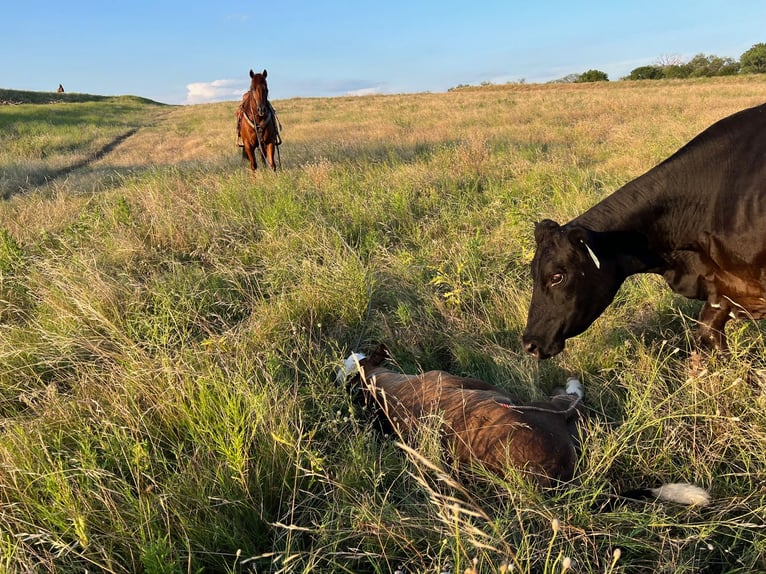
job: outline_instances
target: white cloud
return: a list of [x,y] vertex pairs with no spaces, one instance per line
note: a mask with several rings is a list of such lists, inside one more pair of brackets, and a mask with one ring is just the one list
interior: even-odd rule
[[363,88],[349,91],[344,95],[351,96],[365,96],[381,94],[382,92],[381,87],[369,87],[367,88]]
[[229,80],[223,79],[206,82],[199,82],[187,84],[187,96],[184,104],[197,104],[224,101],[235,99],[239,99],[248,88],[247,83],[240,80]]

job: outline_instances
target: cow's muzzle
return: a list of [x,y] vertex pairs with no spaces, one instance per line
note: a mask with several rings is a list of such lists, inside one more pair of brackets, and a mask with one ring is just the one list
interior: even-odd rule
[[525,336],[522,337],[522,346],[526,353],[533,355],[537,360],[545,360],[561,352],[564,348],[564,343],[553,342],[551,345],[545,345],[533,337]]
[[541,360],[548,358],[547,354],[543,352],[537,344],[533,342],[527,342],[523,344],[524,350],[529,354],[533,355],[536,359]]

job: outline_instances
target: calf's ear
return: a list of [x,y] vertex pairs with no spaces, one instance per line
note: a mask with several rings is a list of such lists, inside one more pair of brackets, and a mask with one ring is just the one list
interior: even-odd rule
[[560,229],[560,225],[556,222],[549,219],[545,219],[541,221],[536,223],[535,228],[534,234],[536,242],[540,242],[544,237]]
[[371,366],[378,366],[382,364],[386,359],[392,359],[391,354],[386,345],[382,343],[379,343],[367,360],[367,364]]

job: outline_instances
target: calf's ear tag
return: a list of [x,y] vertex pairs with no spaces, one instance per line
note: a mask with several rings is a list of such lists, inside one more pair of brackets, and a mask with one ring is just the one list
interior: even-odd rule
[[600,269],[600,262],[598,258],[591,248],[590,247],[585,241],[582,241],[590,257],[593,261],[597,269]]

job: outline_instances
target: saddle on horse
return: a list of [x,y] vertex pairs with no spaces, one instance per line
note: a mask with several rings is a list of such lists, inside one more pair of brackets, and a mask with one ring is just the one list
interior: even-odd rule
[[[243,117],[257,130],[259,130],[248,117],[245,112],[245,98],[247,94],[245,94],[242,101],[239,106],[236,114],[237,120],[236,131],[237,129],[237,147],[244,147],[244,143],[241,137],[241,124]],[[280,133],[279,133],[282,126],[277,117],[276,112],[271,103],[272,102],[266,102],[269,108],[270,116],[274,124],[274,128],[276,133],[276,140],[275,145],[280,146],[282,142]],[[259,142],[256,138],[256,148],[259,147]]]

